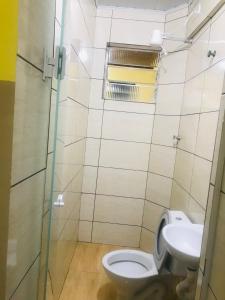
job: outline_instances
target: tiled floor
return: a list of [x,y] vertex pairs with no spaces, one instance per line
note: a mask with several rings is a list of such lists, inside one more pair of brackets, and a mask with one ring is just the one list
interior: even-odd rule
[[[116,300],[116,292],[115,288],[107,277],[102,266],[101,261],[103,256],[107,253],[111,251],[121,249],[121,247],[108,245],[104,245],[84,243],[79,243],[77,247],[72,261],[70,267],[60,299],[61,300]],[[152,296],[146,298],[146,296],[140,300],[157,300],[161,299],[166,300],[176,300],[176,297],[174,296],[174,292],[166,292],[166,298],[164,297]],[[167,278],[162,279],[170,291],[172,286],[172,290],[175,291],[175,287],[177,283],[176,280],[167,277]],[[50,284],[48,284],[48,295],[47,300],[53,300],[51,293]],[[158,281],[155,283],[158,284]]]

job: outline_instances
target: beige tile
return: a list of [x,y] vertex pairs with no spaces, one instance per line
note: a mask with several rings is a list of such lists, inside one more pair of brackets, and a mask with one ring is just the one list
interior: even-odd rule
[[126,20],[120,19],[113,19],[112,21],[111,36],[110,41],[116,43],[134,44],[141,45],[149,45],[149,37],[152,33],[155,28],[156,28],[162,31],[164,30],[164,24],[162,23],[147,22],[141,21]]
[[109,43],[110,35],[111,23],[111,19],[109,18],[96,17],[96,21],[95,36],[95,40],[94,47],[99,48],[106,48],[107,44],[108,41]]
[[204,91],[201,106],[201,112],[203,112],[214,111],[219,110],[220,106],[221,98],[221,90],[223,89],[224,77],[224,72],[225,64],[223,60],[222,62],[218,62],[217,64],[206,71],[205,76]]
[[103,49],[95,49],[94,52],[94,56],[92,70],[92,78],[97,79],[103,79],[104,75],[104,69],[106,56],[105,58],[105,50]]
[[165,20],[165,13],[162,11],[158,10],[142,9],[134,8],[114,7],[113,12],[113,18],[132,20],[139,20],[155,22],[162,22],[162,24]]
[[104,168],[100,167],[99,170],[98,175],[97,190],[97,194],[111,195],[129,197],[140,198],[144,199],[145,195],[145,191],[147,176],[147,172],[137,171],[125,170],[108,168]]
[[207,300],[216,300],[216,299],[213,293],[209,287],[208,290]]
[[[217,129],[218,124],[219,112],[213,112],[209,113],[205,113],[200,115],[200,118],[198,132],[196,148],[196,154],[197,154],[202,157],[211,161],[213,160],[213,156],[214,152]],[[206,136],[206,132],[207,134],[207,139]]]
[[146,193],[146,199],[163,206],[169,208],[170,206],[170,201],[172,186],[172,179],[161,176],[155,174],[149,173],[148,176],[147,188]]
[[[175,20],[171,20],[170,22],[166,22],[165,25],[165,32],[172,34],[175,36],[179,36],[181,38],[185,38],[186,36],[186,15],[185,17],[181,17]],[[173,51],[177,50],[178,47],[179,49],[180,43],[180,42],[165,40],[164,43],[164,45],[167,51]]]
[[43,82],[42,77],[42,73],[34,68],[32,66],[18,58],[17,63],[16,95],[14,114],[13,154],[12,183],[13,184],[31,175],[44,168],[46,165],[47,142],[48,136],[49,110],[50,106],[50,89],[49,82]]
[[184,88],[184,95],[182,109],[182,113],[183,115],[188,114],[199,113],[201,110],[201,105],[203,96],[204,86],[204,82],[205,74],[204,72],[190,80],[186,81]]
[[156,105],[156,112],[157,114],[170,115],[180,115],[181,111],[183,96],[183,94],[184,84],[172,84],[168,85],[159,85],[158,87]]
[[194,165],[192,178],[191,189],[191,193],[196,200],[200,203],[203,208],[206,208],[207,203],[209,186],[212,163],[204,159],[195,156]]
[[[187,51],[180,51],[175,53],[174,53],[164,57],[161,61],[161,65],[159,75],[159,84],[178,83],[184,83],[185,79],[186,62],[187,58]],[[174,72],[174,61],[176,61],[176,69]]]
[[53,43],[54,35],[54,26],[55,6],[53,2],[49,0],[37,2],[33,1],[27,1],[23,0],[19,2],[19,38],[18,53],[26,59],[31,62],[38,67],[41,68],[43,67],[43,49],[47,50],[50,57],[52,56]]
[[94,166],[98,166],[99,155],[100,147],[100,139],[97,139],[87,138],[86,143],[85,161],[85,165]]
[[179,142],[178,147],[181,149],[194,153],[195,149],[197,136],[198,131],[199,119],[199,115],[197,114],[193,114],[195,115],[189,115],[181,116],[180,126],[179,131],[179,135],[181,139]]
[[167,12],[166,15],[166,22],[168,22],[188,15],[188,6],[183,6],[185,7],[180,7],[173,9],[172,10],[172,11]]
[[144,228],[143,227],[141,233],[140,246],[141,250],[151,253],[153,253],[154,249],[155,239],[155,235],[150,231]]
[[154,204],[149,201],[145,201],[144,211],[143,220],[143,227],[152,231],[152,232],[156,232],[160,221],[160,218],[162,214],[165,210],[166,209],[158,205]]
[[80,220],[92,221],[93,219],[94,211],[94,207],[95,195],[93,194],[82,194],[81,199],[80,217]]
[[96,138],[100,138],[101,134],[102,119],[103,111],[101,110],[97,110],[89,109],[88,120],[87,138],[88,137]]
[[151,148],[149,171],[154,173],[172,178],[173,176],[175,160],[176,153],[176,149],[174,148],[161,146],[159,145],[152,145]]
[[95,203],[95,210],[94,219],[95,221],[104,222],[123,224],[130,225],[141,225],[143,212],[144,200],[140,199],[124,198],[120,197],[106,196],[97,195]]
[[215,242],[215,246],[213,256],[213,262],[211,272],[210,286],[214,292],[217,299],[223,299],[224,295],[224,287],[225,267],[224,269],[225,261],[224,253],[225,251],[225,233],[224,235],[225,229],[225,218],[224,220],[225,212],[225,195],[221,193],[221,199],[218,218],[216,237]]
[[82,192],[85,193],[95,193],[96,186],[97,172],[97,167],[93,167],[85,166],[84,169],[83,181]]
[[195,38],[189,51],[187,63],[186,79],[188,79],[192,78],[207,68],[209,64],[209,60],[207,56],[208,48],[209,34],[210,32],[208,24],[199,32]]
[[103,101],[102,94],[103,84],[103,80],[92,79],[91,82],[90,99],[89,104],[89,108],[99,109],[103,109],[104,99]]
[[179,185],[174,181],[173,182],[171,197],[171,204],[170,208],[174,210],[180,210],[188,214],[189,204],[189,194]]
[[21,282],[19,286],[13,295],[10,299],[14,300],[27,299],[36,299],[36,298],[38,291],[38,284],[39,268],[39,264],[40,262],[38,257],[35,262],[32,266],[28,273],[26,275]]
[[149,115],[129,113],[106,111],[104,114],[102,134],[103,138],[121,140],[128,141],[145,142],[150,143],[152,134],[153,122],[153,116]]
[[107,140],[102,140],[101,145],[101,149],[99,165],[101,166],[108,167],[120,168],[147,171],[150,149],[150,145],[148,144],[140,143],[126,142]]
[[178,149],[177,151],[175,167],[174,174],[174,178],[182,187],[188,191],[190,191],[192,176],[193,168],[194,158],[192,154]]
[[122,101],[109,100],[105,101],[104,109],[107,110],[112,111],[136,113],[150,114],[154,114],[155,110],[155,104],[153,103],[140,103],[136,102]]
[[161,116],[157,115],[155,116],[153,134],[152,139],[152,143],[156,144],[169,146],[173,146],[174,141],[173,136],[177,136],[178,134],[179,125],[180,117],[176,116]]
[[195,200],[190,197],[189,200],[189,211],[188,215],[192,222],[195,223],[200,224],[204,224],[205,218],[205,211]]
[[79,233],[78,240],[84,242],[91,242],[92,225],[92,222],[84,221],[80,221],[79,224]]
[[102,223],[94,222],[93,227],[93,242],[98,243],[112,244],[117,245],[124,246],[137,247],[139,246],[140,234],[140,227],[136,226],[119,225],[117,224]]
[[[37,256],[40,251],[41,243],[42,215],[42,209],[44,194],[44,187],[45,173],[41,172],[11,189],[9,222],[8,245],[8,255],[7,259],[8,263],[7,274],[7,292],[8,298],[16,288],[22,278]],[[24,247],[24,245],[29,245],[28,247]]]

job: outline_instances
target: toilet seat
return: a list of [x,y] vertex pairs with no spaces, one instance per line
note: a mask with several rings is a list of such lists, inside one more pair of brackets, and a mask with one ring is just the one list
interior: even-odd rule
[[105,269],[110,272],[118,276],[129,279],[139,279],[147,278],[153,276],[158,275],[158,271],[154,260],[153,255],[146,253],[142,251],[132,250],[120,250],[116,251],[113,251],[104,256],[102,262]]

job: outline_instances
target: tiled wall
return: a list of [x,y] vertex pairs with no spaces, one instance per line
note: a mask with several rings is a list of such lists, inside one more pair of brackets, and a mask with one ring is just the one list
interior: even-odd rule
[[165,13],[133,9],[99,7],[97,11],[95,43],[94,64],[92,71],[92,78],[87,138],[84,177],[81,206],[79,239],[83,241],[116,244],[137,247],[139,246],[145,196],[150,148],[152,138],[155,104],[149,104],[103,100],[102,93],[106,47],[107,42],[126,43],[148,45],[153,29],[158,28],[164,31]]
[[[147,185],[141,236],[141,241],[140,245],[143,250],[149,251],[153,249],[155,235],[160,217],[164,210],[170,208],[170,202],[176,154],[176,146],[174,143],[173,135],[178,136],[180,117],[183,95],[185,76],[187,52],[186,50],[176,52],[181,43],[179,42],[164,41],[163,47],[170,53],[166,56],[162,57],[160,65],[160,72],[158,82],[158,92],[156,102],[156,109],[154,122],[151,149],[147,177]],[[165,32],[181,37],[185,37],[185,22],[188,11],[186,6],[182,6],[167,12],[165,26]]]
[[[188,52],[187,65],[184,92],[179,131],[179,135],[181,138],[177,151],[171,202],[171,208],[184,210],[190,218],[195,222],[204,224],[205,214],[207,207],[210,182],[213,184],[215,179],[212,170],[212,166],[213,158],[217,158],[217,152],[214,151],[218,125],[219,112],[221,103],[221,93],[223,85],[224,73],[224,65],[222,49],[222,44],[218,41],[222,40],[220,29],[224,21],[224,15],[221,10],[194,38],[193,43]],[[208,50],[217,51],[216,58],[207,56]]]
[[49,115],[51,87],[51,80],[42,81],[43,72],[42,68],[43,62],[43,47],[49,51],[49,55],[52,55],[54,30],[54,21],[55,5],[53,0],[35,2],[19,1],[19,40],[17,60],[17,70],[14,115],[13,148],[13,156],[11,180],[11,190],[9,220],[8,247],[7,276],[7,290],[5,299],[36,299],[38,287],[38,271],[40,258],[41,242],[42,216],[42,209],[44,197],[44,187],[46,171],[46,160],[48,137]]

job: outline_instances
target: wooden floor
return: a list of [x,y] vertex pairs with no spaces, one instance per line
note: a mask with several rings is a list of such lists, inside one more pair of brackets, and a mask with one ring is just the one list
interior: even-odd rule
[[117,246],[103,245],[83,243],[79,243],[76,249],[70,268],[63,290],[61,295],[60,300],[116,300],[116,292],[114,287],[106,276],[101,262],[103,256],[107,253],[111,251],[121,249],[121,248]]
[[[105,254],[111,251],[121,249],[121,247],[115,246],[84,243],[79,243],[76,249],[64,286],[60,299],[61,300],[116,300],[117,297],[115,288],[107,277],[103,268],[101,260]],[[149,296],[140,299],[157,300],[177,300],[175,293],[175,288],[179,280],[169,277],[159,279],[165,284],[163,288],[168,287],[163,297],[154,296],[154,293]],[[47,300],[53,300],[50,283],[47,284]]]

